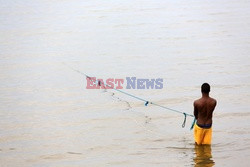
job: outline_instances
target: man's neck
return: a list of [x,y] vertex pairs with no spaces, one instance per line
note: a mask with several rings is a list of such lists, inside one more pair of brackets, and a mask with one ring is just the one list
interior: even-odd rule
[[202,97],[204,98],[208,98],[209,97],[209,93],[202,93]]

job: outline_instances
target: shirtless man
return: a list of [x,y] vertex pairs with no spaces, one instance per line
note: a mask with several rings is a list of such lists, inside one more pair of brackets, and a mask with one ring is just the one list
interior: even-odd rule
[[195,142],[197,145],[206,144],[211,144],[212,134],[212,120],[213,112],[216,106],[216,100],[210,97],[209,98],[210,86],[208,83],[204,83],[201,87],[202,97],[199,99],[194,101],[194,114],[195,118],[197,121],[194,128],[194,136]]

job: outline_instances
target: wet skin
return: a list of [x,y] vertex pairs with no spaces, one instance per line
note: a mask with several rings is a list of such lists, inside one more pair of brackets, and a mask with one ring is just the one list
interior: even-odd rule
[[193,106],[194,104],[194,115],[197,121],[197,124],[201,125],[205,125],[212,124],[212,120],[213,112],[215,108],[217,103],[216,100],[208,96],[210,95],[206,93],[202,93],[202,97],[199,99],[195,100]]

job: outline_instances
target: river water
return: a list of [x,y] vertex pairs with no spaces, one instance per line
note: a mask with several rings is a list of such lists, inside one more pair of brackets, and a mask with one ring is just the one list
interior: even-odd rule
[[[0,166],[112,166],[248,166],[250,153],[250,73],[250,28],[250,1],[239,0],[197,1],[199,0],[181,1],[160,0],[156,1],[142,0],[135,1],[129,0],[119,1],[81,0],[34,0],[10,1],[0,1],[0,140]],[[192,114],[194,100],[200,97],[200,85],[207,81],[211,86],[211,96],[217,99],[218,104],[214,112],[213,137],[211,146],[198,147],[194,145],[193,132],[189,130],[192,120],[191,116],[187,118],[186,127],[182,129],[183,115],[151,105],[145,107],[143,102],[113,90],[96,90],[86,89],[86,78],[71,68],[102,79],[112,78],[123,79],[127,77],[134,77],[147,79],[160,78],[164,80],[163,89],[126,89],[124,84],[124,91],[167,107]]]

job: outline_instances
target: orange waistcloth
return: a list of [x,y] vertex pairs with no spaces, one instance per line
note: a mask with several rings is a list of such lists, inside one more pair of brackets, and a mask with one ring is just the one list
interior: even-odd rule
[[195,124],[194,129],[194,137],[196,144],[200,145],[203,144],[201,145],[206,144],[211,145],[212,133],[212,127],[207,129],[208,128],[202,128],[197,125],[198,124]]

